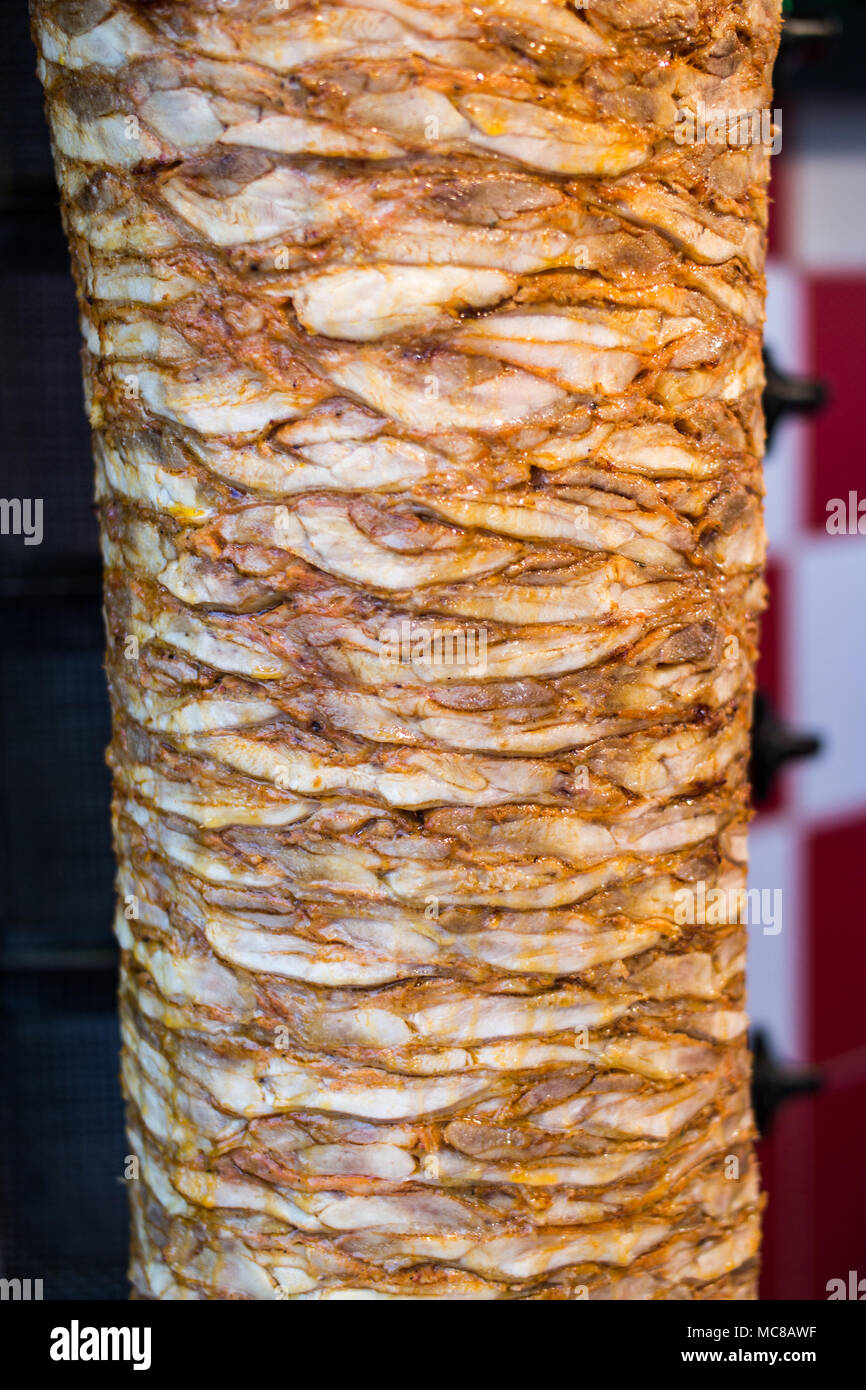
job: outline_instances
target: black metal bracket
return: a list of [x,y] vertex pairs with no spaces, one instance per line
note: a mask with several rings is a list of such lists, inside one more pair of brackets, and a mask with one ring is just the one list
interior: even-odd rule
[[766,426],[767,448],[770,448],[775,428],[779,421],[787,415],[811,415],[825,406],[830,398],[829,388],[823,381],[813,378],[796,376],[779,369],[771,352],[765,346],[764,356],[765,386],[763,396],[763,404]]
[[751,1039],[753,1059],[752,1102],[757,1127],[762,1137],[769,1135],[775,1114],[780,1106],[790,1099],[816,1093],[823,1088],[824,1078],[820,1069],[810,1065],[785,1063],[777,1057],[765,1029],[756,1029]]
[[822,750],[822,740],[817,734],[797,732],[784,722],[777,713],[765,692],[758,690],[754,699],[751,744],[750,776],[754,801],[761,803],[768,800],[776,775],[788,763],[817,755]]

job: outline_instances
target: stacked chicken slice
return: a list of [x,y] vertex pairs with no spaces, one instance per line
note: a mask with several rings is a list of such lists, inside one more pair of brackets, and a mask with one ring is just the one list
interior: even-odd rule
[[382,0],[264,5],[255,0],[34,0],[34,24],[81,309],[104,552],[122,971],[123,1073],[135,1157],[133,1287],[140,1298],[730,1299],[754,1296],[759,1211],[745,1041],[743,913],[691,911],[709,898],[738,905],[745,878],[748,724],[762,579],[760,360],[767,150],[759,144],[680,143],[678,111],[764,109],[778,28],[777,0],[484,0]]

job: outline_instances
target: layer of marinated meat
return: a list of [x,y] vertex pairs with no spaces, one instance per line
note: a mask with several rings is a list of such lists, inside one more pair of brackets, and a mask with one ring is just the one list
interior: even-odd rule
[[754,1296],[760,1208],[749,1103],[744,984],[748,725],[763,586],[761,344],[768,149],[756,140],[681,139],[684,112],[720,111],[746,122],[769,105],[778,0],[354,0],[346,4],[239,0],[34,0],[34,27],[81,312],[105,566],[125,1093],[138,1178],[132,1182],[134,1293],[149,1299],[734,1299]]

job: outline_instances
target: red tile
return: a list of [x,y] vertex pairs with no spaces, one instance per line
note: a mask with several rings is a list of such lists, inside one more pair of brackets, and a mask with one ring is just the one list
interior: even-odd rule
[[782,643],[781,639],[784,631],[783,608],[787,598],[784,569],[778,562],[770,560],[767,565],[766,576],[768,591],[768,605],[761,619],[759,660],[757,671],[757,685],[767,694],[776,708],[783,712],[784,700],[784,677]]
[[790,240],[788,215],[789,201],[787,190],[788,181],[786,159],[783,153],[771,160],[771,178],[769,188],[768,251],[771,256],[781,257],[786,254]]
[[858,868],[866,859],[866,818],[865,814],[814,830],[804,839],[808,924],[805,986],[808,1002],[809,1055],[824,1072],[825,1088],[817,1097],[792,1101],[780,1107],[770,1138],[760,1146],[764,1186],[767,1196],[761,1298],[825,1300],[828,1280],[847,1277],[851,1269],[866,1279],[866,1010],[861,982],[866,978],[866,932],[863,928]]
[[764,1217],[760,1288],[761,1300],[814,1299],[816,1295],[814,1232],[814,1128],[815,1102],[811,1098],[789,1101],[777,1111],[770,1134],[759,1146],[762,1185],[767,1201]]
[[768,1198],[764,1221],[760,1296],[761,1300],[826,1300],[828,1281],[838,1278],[848,1280],[849,1270],[856,1270],[859,1278],[866,1278],[866,1074],[858,1084],[832,1088],[829,1069],[827,1090],[815,1098],[791,1101],[779,1108],[770,1137],[759,1146],[763,1188]]
[[816,1298],[827,1298],[827,1281],[839,1278],[848,1281],[849,1270],[858,1271],[858,1278],[866,1280],[866,1191],[863,1184],[866,1171],[866,1080],[866,1075],[859,1085],[828,1092],[818,1097],[815,1133],[815,1217],[816,1252],[815,1261]]
[[809,933],[806,982],[810,1007],[810,1056],[818,1062],[861,1048],[866,1041],[866,1003],[863,986],[866,979],[866,950],[860,870],[866,861],[866,813],[810,833],[803,843],[807,864]]
[[835,498],[847,500],[851,490],[866,498],[862,444],[864,405],[863,365],[866,360],[866,276],[853,274],[849,276],[811,278],[807,289],[815,374],[826,381],[832,394],[831,402],[816,416],[812,434],[812,465],[810,470],[809,525],[823,532],[826,528],[828,501]]

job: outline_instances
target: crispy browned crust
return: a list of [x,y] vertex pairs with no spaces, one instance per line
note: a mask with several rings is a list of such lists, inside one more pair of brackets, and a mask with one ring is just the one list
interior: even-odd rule
[[779,26],[777,0],[592,0],[582,9],[553,0],[355,0],[355,5],[37,0],[32,13],[82,314],[104,554],[122,973],[123,1073],[134,1156],[132,1282],[137,1298],[737,1299],[754,1297],[760,1212],[744,1030],[744,928],[725,907],[693,923],[682,905],[744,886],[749,712],[762,581],[760,356],[768,153],[763,146],[678,142],[678,111],[765,109]]

